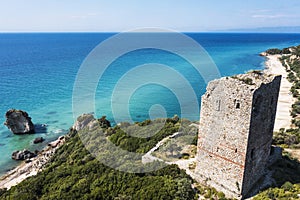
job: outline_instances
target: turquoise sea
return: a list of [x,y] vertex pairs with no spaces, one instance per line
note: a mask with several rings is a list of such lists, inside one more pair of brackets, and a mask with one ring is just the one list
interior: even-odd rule
[[[72,113],[72,97],[73,85],[79,68],[89,52],[104,40],[114,35],[115,33],[1,33],[0,37],[0,155],[0,175],[18,164],[18,162],[11,160],[11,152],[27,148],[31,150],[40,149],[48,142],[67,132],[74,121]],[[197,41],[209,54],[217,66],[222,76],[226,76],[241,73],[253,69],[264,69],[264,58],[259,56],[259,53],[269,48],[281,48],[300,44],[300,34],[269,34],[225,33],[187,33],[187,35]],[[109,70],[103,75],[96,92],[96,115],[100,118],[103,114],[114,123],[110,102],[111,93],[117,81],[127,71],[141,64],[154,62],[172,66],[183,74],[190,83],[200,102],[201,95],[205,92],[206,85],[202,78],[192,71],[185,60],[173,54],[164,51],[152,49],[143,49],[134,51],[122,56],[112,63]],[[180,106],[174,94],[167,88],[154,84],[146,85],[135,92],[129,102],[130,115],[134,121],[141,121],[149,118],[148,110],[155,104],[159,104],[164,107],[169,117],[180,113]],[[5,112],[11,108],[21,109],[28,112],[35,124],[47,124],[47,131],[37,133],[33,135],[14,135],[3,125]],[[32,145],[32,139],[40,136],[46,138],[46,143],[38,145]],[[191,120],[199,120],[198,111],[187,116]],[[171,78],[166,75],[166,79]]]

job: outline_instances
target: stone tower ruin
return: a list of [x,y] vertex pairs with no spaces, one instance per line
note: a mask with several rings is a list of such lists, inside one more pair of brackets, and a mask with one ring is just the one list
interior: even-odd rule
[[264,174],[266,165],[271,151],[271,146],[275,117],[280,84],[281,76],[268,75],[261,72],[255,71],[250,73],[231,77],[227,77],[212,81],[208,84],[206,93],[202,96],[202,100],[197,150],[197,164],[195,172],[199,175],[199,181],[203,182],[223,192],[229,197],[240,198],[247,196],[249,192],[255,184]]

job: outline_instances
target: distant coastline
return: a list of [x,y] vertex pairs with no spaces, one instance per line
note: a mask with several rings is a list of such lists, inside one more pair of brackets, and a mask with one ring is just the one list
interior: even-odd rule
[[[300,26],[282,26],[278,27],[266,27],[250,28],[230,29],[224,30],[222,31],[230,32],[247,33],[300,33]],[[218,30],[221,31],[223,30]]]

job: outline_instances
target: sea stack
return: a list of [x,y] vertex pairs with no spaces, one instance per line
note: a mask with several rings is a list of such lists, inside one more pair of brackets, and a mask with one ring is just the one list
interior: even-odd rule
[[11,109],[7,111],[5,115],[6,119],[5,123],[4,123],[12,133],[17,134],[30,134],[35,132],[34,125],[31,120],[27,112],[21,110]]

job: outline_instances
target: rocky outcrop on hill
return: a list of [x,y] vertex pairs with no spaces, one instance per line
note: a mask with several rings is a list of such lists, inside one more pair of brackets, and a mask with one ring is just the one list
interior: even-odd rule
[[35,131],[35,129],[30,117],[29,116],[27,112],[20,110],[12,109],[7,111],[5,116],[6,118],[6,120],[4,124],[5,125],[9,128],[12,133],[17,134],[27,134],[34,133]]
[[17,160],[24,160],[32,158],[37,156],[36,154],[28,150],[25,149],[21,151],[16,151],[12,153],[12,159]]
[[77,131],[81,130],[89,124],[90,122],[95,121],[95,119],[93,115],[91,114],[84,114],[80,116],[79,116],[76,121],[72,128],[72,129]]
[[98,118],[98,122],[100,123],[100,127],[103,128],[107,128],[111,127],[111,126],[110,122],[106,119],[106,116],[102,116],[99,120]]
[[85,128],[86,127],[88,127],[88,129],[93,129],[91,128],[99,126],[102,128],[106,130],[105,133],[106,136],[111,135],[113,131],[111,128],[111,123],[106,118],[106,116],[102,116],[101,118],[97,119],[96,120],[92,114],[82,114],[82,115],[78,117],[76,121],[72,127],[73,130],[78,131],[79,131]]

